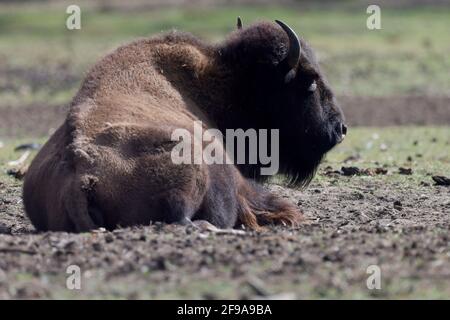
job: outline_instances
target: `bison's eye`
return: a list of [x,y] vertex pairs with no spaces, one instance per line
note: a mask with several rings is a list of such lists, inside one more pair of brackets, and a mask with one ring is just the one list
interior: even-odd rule
[[317,88],[317,85],[315,79],[308,88],[309,93],[310,92],[314,92]]

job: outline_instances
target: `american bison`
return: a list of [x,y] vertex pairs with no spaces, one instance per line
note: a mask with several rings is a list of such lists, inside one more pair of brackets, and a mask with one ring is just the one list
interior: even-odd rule
[[244,227],[257,230],[269,224],[298,225],[303,219],[298,207],[267,190],[259,182],[268,178],[260,174],[261,164],[175,164],[171,159],[171,152],[176,142],[171,139],[172,132],[178,128],[192,130],[193,121],[201,121],[205,128],[213,128],[224,132],[228,129],[279,129],[279,172],[290,177],[293,184],[304,185],[310,181],[324,154],[343,139],[346,133],[343,115],[330,88],[321,72],[311,47],[283,22],[261,22],[244,28],[239,20],[237,29],[224,42],[214,45],[205,43],[190,34],[175,31],[122,46],[96,64],[87,75],[72,102],[66,119],[33,160],[25,179],[23,190],[25,210],[37,230],[81,232],[101,227],[108,229],[145,224],[157,221],[182,224],[205,220],[219,228]]

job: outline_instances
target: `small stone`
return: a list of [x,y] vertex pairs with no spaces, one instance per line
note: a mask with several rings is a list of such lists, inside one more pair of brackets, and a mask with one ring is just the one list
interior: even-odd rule
[[402,203],[400,201],[396,200],[393,205],[394,205],[394,209],[399,210],[397,211],[401,211],[403,208]]
[[341,170],[343,175],[345,176],[349,176],[356,175],[360,173],[360,169],[356,167],[342,167]]
[[94,242],[92,245],[93,249],[96,251],[102,251],[103,248],[101,244],[97,242]]
[[359,200],[365,199],[364,198],[364,194],[358,191],[354,191],[356,192],[352,192],[354,193],[352,194],[354,199]]
[[450,186],[450,178],[443,176],[433,176],[432,178],[434,181],[436,185],[446,186]]
[[386,175],[388,172],[388,170],[384,168],[380,167],[376,167],[378,168],[375,168],[375,173],[378,175]]
[[411,168],[407,168],[401,167],[399,169],[399,174],[406,175],[411,175],[413,172]]
[[18,180],[22,180],[25,176],[27,169],[26,167],[22,167],[20,168],[15,168],[9,169],[7,170],[7,174],[13,177]]
[[3,224],[0,224],[0,234],[11,234],[12,230],[11,231],[11,227],[9,227]]
[[110,243],[114,241],[114,237],[111,233],[107,233],[105,236],[105,241],[106,243]]

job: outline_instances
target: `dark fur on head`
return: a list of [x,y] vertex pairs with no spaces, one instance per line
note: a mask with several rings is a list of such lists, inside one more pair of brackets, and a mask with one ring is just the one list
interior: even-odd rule
[[[343,119],[343,115],[325,78],[320,70],[313,49],[301,38],[302,53],[296,71],[296,77],[291,81],[285,84],[285,77],[290,69],[285,60],[289,49],[289,42],[286,33],[276,24],[263,22],[235,32],[220,47],[220,59],[231,71],[235,80],[233,87],[233,100],[228,103],[240,111],[234,111],[235,117],[229,117],[223,127],[280,129],[280,173],[290,176],[292,184],[306,185],[311,179],[324,154],[328,151],[341,139]],[[266,178],[259,175],[260,165],[243,165],[239,168],[246,176],[261,179]],[[318,88],[312,93],[308,89],[315,80]]]

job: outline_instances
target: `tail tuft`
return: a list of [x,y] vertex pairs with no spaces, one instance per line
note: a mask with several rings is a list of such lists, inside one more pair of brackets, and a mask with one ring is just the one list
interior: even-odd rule
[[283,225],[291,227],[298,227],[305,221],[304,217],[297,207],[285,200],[267,191],[251,190],[251,193],[238,194],[239,209],[238,214],[240,224],[241,223],[252,230],[260,231],[265,230],[264,226],[271,225]]

